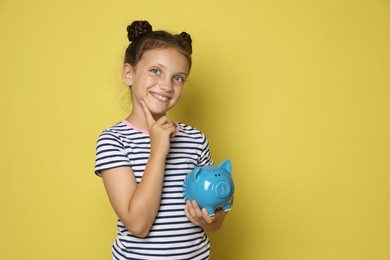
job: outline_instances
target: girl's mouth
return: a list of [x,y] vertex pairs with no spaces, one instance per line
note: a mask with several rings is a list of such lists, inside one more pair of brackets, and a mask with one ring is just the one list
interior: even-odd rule
[[150,92],[151,95],[159,100],[163,102],[167,102],[170,98],[166,96],[164,96],[154,92]]

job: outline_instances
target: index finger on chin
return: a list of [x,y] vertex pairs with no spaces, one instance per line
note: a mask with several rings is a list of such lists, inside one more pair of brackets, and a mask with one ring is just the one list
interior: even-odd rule
[[151,113],[144,100],[142,100],[140,101],[145,117],[145,118],[147,122],[148,126],[149,126],[156,122],[155,121]]

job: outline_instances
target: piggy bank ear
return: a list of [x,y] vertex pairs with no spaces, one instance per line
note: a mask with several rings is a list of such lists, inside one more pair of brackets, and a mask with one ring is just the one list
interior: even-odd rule
[[227,170],[231,175],[232,171],[232,166],[230,160],[225,160],[219,164],[218,167],[219,168],[220,168]]
[[193,171],[193,177],[195,181],[198,181],[200,176],[201,171],[201,167],[196,167]]

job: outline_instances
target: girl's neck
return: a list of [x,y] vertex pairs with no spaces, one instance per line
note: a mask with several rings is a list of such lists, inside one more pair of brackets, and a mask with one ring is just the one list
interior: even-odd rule
[[145,118],[143,118],[135,113],[132,112],[125,120],[131,124],[132,125],[136,127],[145,131],[146,133],[148,130],[148,129]]
[[[143,113],[143,111],[138,111],[138,114],[137,112],[133,110],[130,114],[125,120],[127,121],[134,126],[138,127],[137,128],[145,130],[147,132],[148,132],[148,128],[145,116]],[[156,121],[164,115],[153,115],[154,120]]]

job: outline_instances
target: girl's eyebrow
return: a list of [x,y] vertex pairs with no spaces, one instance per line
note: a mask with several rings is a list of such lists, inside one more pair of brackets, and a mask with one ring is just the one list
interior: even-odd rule
[[155,65],[162,67],[162,68],[166,68],[166,66],[162,65],[164,64],[158,63]]

